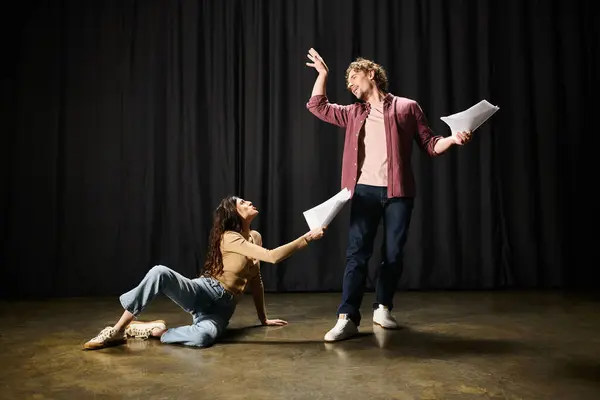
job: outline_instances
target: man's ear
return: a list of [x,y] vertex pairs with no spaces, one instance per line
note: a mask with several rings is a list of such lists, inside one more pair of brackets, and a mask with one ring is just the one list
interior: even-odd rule
[[375,71],[374,70],[370,70],[367,75],[369,79],[373,80],[375,75]]

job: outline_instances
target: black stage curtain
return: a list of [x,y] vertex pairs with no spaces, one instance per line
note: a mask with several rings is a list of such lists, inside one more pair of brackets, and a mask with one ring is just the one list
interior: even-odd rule
[[[316,119],[305,109],[316,74],[305,65],[307,49],[315,47],[331,67],[328,91],[331,101],[345,104],[355,101],[345,89],[344,70],[358,56],[374,59],[388,70],[391,93],[418,100],[436,133],[450,134],[440,117],[463,110],[485,98],[501,110],[476,132],[471,143],[434,160],[416,148],[413,159],[418,191],[399,289],[557,288],[597,284],[595,263],[583,259],[590,236],[580,229],[590,217],[589,181],[584,181],[581,147],[596,115],[592,105],[598,82],[598,19],[588,1],[531,1],[323,0],[89,1],[85,0],[21,2],[19,9],[3,15],[3,56],[1,214],[2,256],[1,295],[11,297],[115,295],[134,287],[153,264],[164,264],[189,277],[195,276],[205,257],[212,212],[224,195],[237,194],[253,201],[262,212],[252,226],[262,233],[266,247],[274,248],[308,231],[302,212],[339,192],[344,131]],[[347,205],[331,225],[326,237],[277,266],[262,265],[266,291],[339,291],[344,270],[349,209]],[[368,285],[372,289],[379,257],[380,232],[370,267]],[[590,136],[585,145],[596,146]]]

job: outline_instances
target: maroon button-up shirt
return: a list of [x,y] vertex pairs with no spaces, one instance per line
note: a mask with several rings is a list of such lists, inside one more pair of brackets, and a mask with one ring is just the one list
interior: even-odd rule
[[[434,150],[436,142],[443,136],[434,135],[420,106],[416,101],[406,98],[395,96],[388,93],[384,99],[384,119],[388,164],[388,178],[387,197],[415,197],[416,187],[411,161],[413,138],[422,150],[432,156],[438,155]],[[358,173],[358,161],[359,134],[370,111],[370,104],[358,102],[350,105],[341,105],[330,103],[325,95],[315,95],[310,98],[306,106],[309,111],[322,120],[346,129],[342,166],[341,188],[348,188],[353,196]]]

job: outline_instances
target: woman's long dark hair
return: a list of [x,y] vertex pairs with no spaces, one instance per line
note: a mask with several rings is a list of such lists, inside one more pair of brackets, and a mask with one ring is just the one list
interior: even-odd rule
[[228,196],[221,201],[214,213],[213,224],[210,232],[208,252],[206,260],[201,272],[202,275],[208,275],[216,277],[222,273],[223,269],[223,263],[221,249],[220,247],[223,234],[227,231],[233,231],[241,233],[243,226],[243,221],[237,210],[237,203],[238,197],[234,196]]

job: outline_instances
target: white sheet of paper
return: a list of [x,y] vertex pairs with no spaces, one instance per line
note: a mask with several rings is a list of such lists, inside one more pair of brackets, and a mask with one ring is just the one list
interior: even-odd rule
[[483,100],[466,110],[461,112],[440,118],[443,121],[448,125],[453,135],[459,132],[468,131],[473,132],[492,116],[495,112],[499,111],[499,107],[491,104],[485,100]]
[[351,197],[351,192],[346,188],[345,188],[326,201],[304,212],[303,214],[310,230],[328,225],[336,216],[344,205]]

